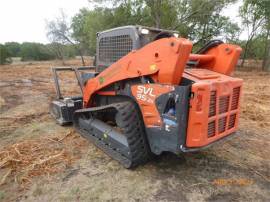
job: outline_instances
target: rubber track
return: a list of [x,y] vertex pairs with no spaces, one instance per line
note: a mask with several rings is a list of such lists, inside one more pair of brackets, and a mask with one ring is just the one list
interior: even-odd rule
[[[121,163],[124,167],[129,168],[133,168],[137,166],[146,163],[150,156],[150,150],[147,142],[145,133],[144,126],[140,112],[136,107],[134,103],[125,101],[120,103],[111,104],[106,106],[92,108],[79,110],[75,112],[74,121],[75,129],[83,136],[89,139],[98,147],[111,157]],[[117,125],[121,128],[127,140],[129,148],[129,154],[121,153],[119,149],[113,147],[113,144],[109,144],[105,142],[94,134],[92,135],[90,131],[82,130],[78,124],[78,119],[86,113],[91,113],[92,116],[94,116],[94,112],[102,113],[107,111],[113,108],[117,110],[116,117],[115,117]],[[88,119],[91,121],[91,118]]]

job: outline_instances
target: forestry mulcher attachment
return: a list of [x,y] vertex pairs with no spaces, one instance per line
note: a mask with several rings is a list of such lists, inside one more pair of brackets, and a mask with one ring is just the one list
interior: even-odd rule
[[[178,38],[176,31],[162,30],[140,26],[126,26],[97,33],[97,49],[94,67],[62,68],[52,68],[58,97],[51,105],[51,113],[61,125],[72,123],[77,131],[84,137],[88,139],[110,156],[118,161],[126,168],[130,168],[146,162],[152,154],[160,155],[163,151],[176,153],[196,151],[217,141],[237,131],[239,116],[240,98],[242,90],[242,79],[229,77],[236,65],[242,49],[235,45],[227,44],[217,40],[212,40],[195,54],[191,53],[192,49],[192,44],[188,39]],[[58,82],[57,71],[69,70],[74,71],[82,91],[82,96],[62,98]],[[95,68],[95,72],[84,72],[80,70]]]

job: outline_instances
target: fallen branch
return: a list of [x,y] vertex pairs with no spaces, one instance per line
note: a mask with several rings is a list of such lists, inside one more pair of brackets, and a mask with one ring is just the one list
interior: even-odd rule
[[57,158],[63,154],[64,152],[64,150],[59,153],[55,155],[49,157],[45,159],[38,161],[40,162],[33,163],[31,167],[33,168],[29,170],[31,170],[35,168],[35,166],[44,164],[45,163],[53,159]]
[[60,142],[51,138],[48,137],[44,139],[57,143],[58,143]]
[[187,187],[190,187],[188,188],[200,185],[205,185],[210,183],[195,183],[197,184],[193,184]]
[[4,116],[0,117],[0,119],[22,119],[26,117],[17,117],[19,116],[15,117],[11,117],[7,116],[3,117]]
[[30,184],[32,182],[29,178],[25,177],[21,177],[21,182],[26,181],[28,181]]
[[39,112],[41,113],[38,113],[34,114],[36,113],[30,114],[28,114],[24,116],[18,116],[14,117],[13,115],[13,117],[9,116],[1,116],[0,119],[13,119],[17,120],[30,118],[34,119],[41,116],[49,114],[49,112]]
[[14,145],[14,149],[19,156],[23,156],[22,155],[17,147],[19,145],[15,144],[17,145]]
[[248,168],[248,170],[253,172],[261,177],[268,182],[270,182],[270,181],[269,177],[266,176],[262,174],[258,171],[252,168],[246,164],[242,163],[238,163],[235,165],[241,166],[239,167],[244,166],[246,168]]
[[9,169],[7,173],[5,174],[1,180],[0,185],[0,186],[4,184],[8,176],[11,174],[12,170],[13,169]]
[[59,141],[60,142],[70,135],[71,135],[73,131],[68,131],[70,132],[66,133],[66,135],[57,141]]
[[0,155],[3,154],[7,154],[9,152],[7,151],[2,151],[1,150]]
[[254,173],[260,176],[265,180],[268,182],[270,182],[270,179],[266,176],[262,174],[256,170],[255,170],[251,168],[250,168]]
[[22,162],[22,161],[17,159],[9,158],[10,159],[5,159],[1,162],[0,163],[0,168],[4,167],[7,163],[11,161],[18,162]]
[[0,127],[0,130],[5,131],[9,131],[10,129],[14,129],[19,127],[17,126],[9,126],[9,128],[4,127]]
[[30,79],[30,81],[35,82],[47,83],[51,83],[51,81],[40,80],[34,79]]

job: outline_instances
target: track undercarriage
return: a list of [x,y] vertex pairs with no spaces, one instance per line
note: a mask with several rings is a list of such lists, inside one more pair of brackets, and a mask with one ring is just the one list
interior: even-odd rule
[[99,107],[95,107],[78,110],[74,113],[73,121],[75,129],[84,137],[88,139],[105,152],[106,154],[120,162],[124,167],[129,168],[136,166],[145,162],[149,157],[149,150],[146,139],[143,123],[138,114],[139,114],[134,103],[125,101],[123,102],[111,104]]

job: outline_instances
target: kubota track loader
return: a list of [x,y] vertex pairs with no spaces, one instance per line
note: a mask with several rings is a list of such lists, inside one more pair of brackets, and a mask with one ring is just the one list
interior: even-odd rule
[[[72,123],[78,132],[128,169],[147,161],[152,153],[158,155],[165,151],[172,152],[176,154],[198,150],[234,133],[238,127],[240,100],[242,89],[242,80],[230,76],[236,65],[242,49],[235,45],[227,44],[217,40],[211,41],[195,54],[191,53],[192,44],[189,40],[178,37],[176,32],[139,26],[126,26],[97,33],[97,46],[96,63],[95,67],[61,68],[53,68],[53,73],[56,85],[57,99],[51,103],[51,113],[61,125]],[[74,71],[82,91],[82,96],[62,98],[58,82],[57,71],[69,70]],[[96,72],[82,73],[81,70],[95,68]]]

